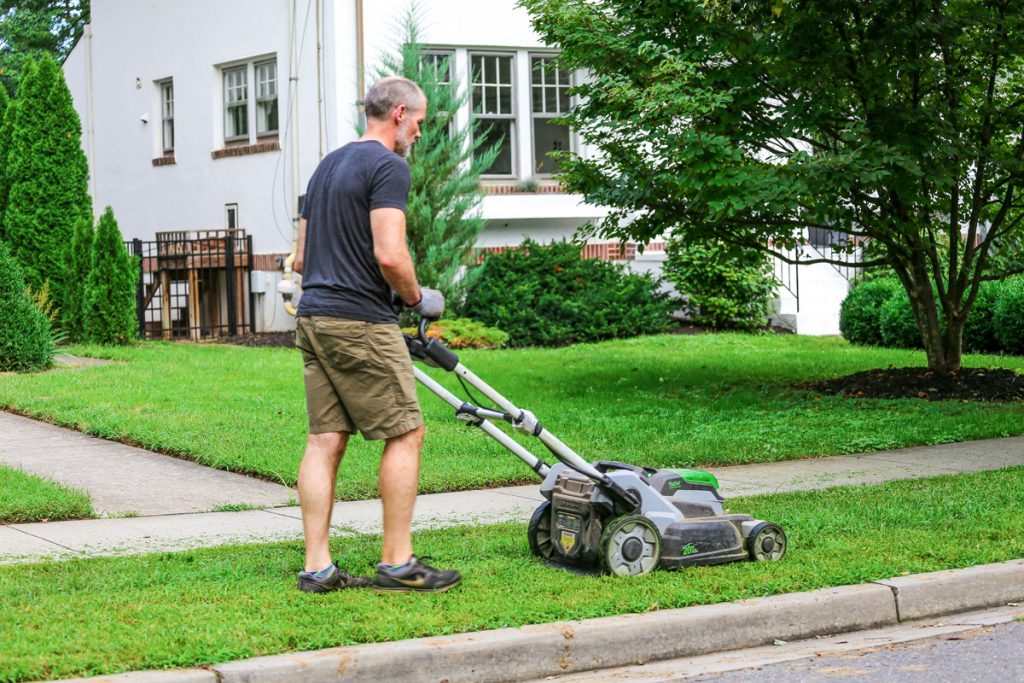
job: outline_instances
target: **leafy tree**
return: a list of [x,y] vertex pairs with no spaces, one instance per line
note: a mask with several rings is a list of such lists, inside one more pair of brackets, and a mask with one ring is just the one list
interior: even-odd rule
[[[714,238],[753,248],[793,247],[809,228],[834,229],[854,238],[843,242],[849,251],[866,239],[882,254],[863,265],[890,265],[907,293],[931,370],[952,372],[961,366],[961,331],[984,279],[999,279],[1022,266],[1010,248],[1024,216],[1020,186],[1024,176],[1024,77],[1024,0],[948,0],[928,3],[904,0],[777,0],[735,3],[724,0],[522,0],[546,43],[562,47],[562,66],[586,70],[588,77],[576,90],[583,100],[566,119],[599,153],[588,159],[568,155],[563,182],[590,202],[615,208],[608,217],[590,229],[603,235],[644,241],[678,228],[690,239]],[[1006,267],[991,267],[992,252],[999,251]],[[843,253],[826,261],[845,266]]]
[[422,136],[409,155],[410,189],[406,214],[408,243],[421,284],[439,289],[445,293],[451,308],[455,309],[469,283],[464,276],[473,259],[473,247],[486,222],[475,212],[483,197],[478,178],[492,163],[499,150],[498,145],[487,148],[475,122],[462,129],[455,125],[455,114],[467,101],[469,92],[448,75],[452,66],[447,59],[437,60],[425,54],[420,38],[419,23],[416,6],[412,5],[403,18],[401,47],[383,58],[377,77],[400,75],[417,82],[423,90],[428,104],[428,115],[421,129]]
[[93,243],[91,264],[84,296],[84,336],[86,341],[106,345],[125,345],[135,341],[138,334],[138,323],[136,317],[136,288],[138,277],[138,266],[135,257],[129,255],[125,246],[111,207],[107,206],[99,221]]
[[0,79],[12,94],[16,88],[21,72],[29,59],[37,59],[44,54],[49,54],[62,61],[71,50],[89,19],[90,13],[90,0],[0,0]]
[[84,337],[85,304],[86,286],[91,269],[93,244],[95,230],[89,222],[83,219],[77,222],[71,246],[67,253],[66,270],[69,276],[66,282],[61,320],[62,329],[70,341],[81,341]]
[[8,96],[5,88],[0,88],[0,240],[4,238],[3,223],[3,217],[6,206],[9,187],[6,181],[6,171],[9,147],[11,138],[12,124],[14,116],[14,103]]
[[3,219],[4,235],[22,268],[29,287],[37,292],[49,279],[53,300],[64,302],[65,252],[72,240],[74,227],[80,219],[92,223],[91,203],[87,188],[88,166],[80,145],[81,125],[59,66],[51,56],[45,54],[36,65],[30,63],[25,72],[16,101],[10,148],[5,176],[10,188]]
[[0,372],[41,370],[50,366],[55,352],[50,323],[46,316],[32,301],[17,262],[12,256],[4,243],[0,240]]

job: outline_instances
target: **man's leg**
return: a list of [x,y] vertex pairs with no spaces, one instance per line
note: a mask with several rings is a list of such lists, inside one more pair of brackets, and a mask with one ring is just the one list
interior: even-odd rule
[[420,457],[424,428],[421,426],[404,434],[386,439],[379,472],[379,490],[382,501],[384,534],[382,562],[388,565],[400,565],[408,561],[412,555],[411,534],[411,525],[413,510],[418,489]]
[[305,540],[305,572],[316,572],[332,565],[329,548],[329,533],[338,468],[346,447],[349,434],[344,432],[309,434],[305,452],[299,469],[298,480],[298,491],[302,512]]

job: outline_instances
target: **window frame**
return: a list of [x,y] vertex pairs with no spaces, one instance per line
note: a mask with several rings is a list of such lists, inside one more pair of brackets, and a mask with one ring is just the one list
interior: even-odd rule
[[[239,210],[237,202],[225,204],[225,225],[226,229],[238,229],[239,225]],[[232,225],[232,216],[234,220],[234,225]]]
[[[517,105],[518,96],[517,67],[518,51],[469,50],[467,56],[468,60],[469,107],[471,120],[478,122],[495,120],[510,121],[510,131],[505,142],[510,147],[510,173],[482,173],[480,179],[514,179],[519,177],[519,160],[518,143],[519,139]],[[474,104],[477,86],[474,61],[478,57],[484,58],[493,57],[509,59],[509,78],[510,106],[511,114],[494,114],[476,113]],[[497,82],[489,83],[485,80],[479,85],[484,88],[489,86],[500,88],[507,86],[500,81],[500,68]],[[486,89],[482,99],[486,105]],[[500,109],[500,90],[497,101]]]
[[[249,72],[252,62],[222,67],[221,71],[223,84],[222,95],[222,102],[224,114],[224,144],[244,142],[248,143],[251,138],[250,118],[252,114],[249,105],[250,100],[249,85]],[[240,86],[229,85],[229,76],[236,73],[241,74],[243,79],[241,84],[245,89],[245,98],[234,102],[229,101],[229,88]],[[244,107],[245,113],[244,120],[246,127],[245,133],[228,134],[232,127],[232,108]]]
[[[174,91],[173,78],[169,78],[158,82],[160,97],[161,123],[161,150],[165,156],[173,155],[175,151],[174,106]],[[170,144],[168,145],[168,136],[170,139]]]
[[[268,59],[256,60],[252,62],[253,72],[253,80],[255,88],[253,100],[254,104],[254,115],[255,119],[253,129],[257,138],[279,135],[280,123],[280,84],[277,56]],[[275,113],[277,126],[272,129],[260,130],[260,106],[267,102],[276,102],[276,109]],[[260,68],[273,65],[274,78],[272,82],[274,89],[273,97],[261,96]]]
[[[531,76],[529,86],[530,96],[530,125],[532,160],[531,167],[534,177],[547,179],[552,177],[556,174],[550,172],[544,173],[537,171],[538,165],[536,123],[539,118],[549,120],[564,115],[567,111],[548,112],[546,105],[546,90],[551,87],[555,88],[556,104],[557,108],[561,110],[560,97],[563,90],[567,90],[575,85],[574,72],[568,69],[568,83],[563,85],[557,81],[549,85],[545,80],[540,85],[533,83],[534,65],[534,60],[552,60],[558,58],[558,53],[550,52],[528,52],[527,57]],[[576,151],[576,142],[572,129],[566,126],[568,147],[566,151]],[[543,111],[538,113],[535,109],[535,88],[541,89]],[[572,108],[572,97],[566,93],[568,107]],[[556,66],[557,71],[564,70]]]

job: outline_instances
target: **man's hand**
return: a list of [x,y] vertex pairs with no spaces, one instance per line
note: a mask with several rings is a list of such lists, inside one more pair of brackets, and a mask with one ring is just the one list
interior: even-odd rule
[[425,318],[432,319],[440,318],[445,309],[445,302],[443,294],[438,290],[430,288],[420,288],[421,296],[420,300],[416,305],[412,307],[414,311]]

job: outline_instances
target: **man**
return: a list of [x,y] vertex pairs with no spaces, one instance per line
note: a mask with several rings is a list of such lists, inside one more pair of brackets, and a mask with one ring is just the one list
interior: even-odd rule
[[369,579],[351,576],[337,568],[330,558],[328,542],[337,471],[350,436],[358,430],[366,440],[385,440],[379,471],[379,489],[383,507],[383,553],[372,586],[385,591],[445,591],[460,583],[458,571],[440,571],[424,564],[412,553],[411,520],[417,491],[423,428],[412,365],[392,308],[393,292],[421,315],[435,319],[444,311],[444,299],[438,291],[419,287],[406,242],[405,211],[409,186],[409,169],[403,158],[418,139],[426,112],[426,98],[414,81],[394,76],[374,84],[363,101],[368,123],[364,136],[324,157],[310,181],[301,215],[295,270],[303,274],[303,293],[298,307],[296,343],[303,356],[309,430],[307,445],[299,471],[298,484],[306,546],[305,570],[298,575],[299,590],[317,592],[372,585]]

